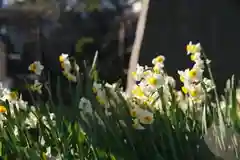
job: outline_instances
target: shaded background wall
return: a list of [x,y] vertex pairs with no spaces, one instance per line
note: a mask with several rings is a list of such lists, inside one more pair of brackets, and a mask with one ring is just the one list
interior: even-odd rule
[[[239,42],[240,32],[240,3],[236,0],[197,0],[193,1],[189,0],[150,0],[150,4],[145,35],[143,41],[140,57],[140,64],[150,64],[153,57],[158,54],[162,54],[166,56],[166,68],[169,74],[178,79],[177,70],[191,67],[191,63],[189,58],[186,54],[185,47],[190,40],[194,42],[201,42],[208,56],[212,61],[212,67],[214,75],[220,88],[223,88],[225,82],[233,73],[238,75],[240,66],[238,62],[240,46]],[[113,22],[113,18],[109,18],[106,14],[113,17],[120,16],[114,12],[98,13],[90,15],[82,19],[90,19],[82,21],[81,18],[64,18],[68,20],[61,23],[68,27],[59,27],[65,33],[59,32],[61,38],[53,34],[59,30],[51,31],[51,36],[47,36],[45,42],[49,43],[50,49],[44,53],[50,57],[45,58],[53,64],[52,58],[57,64],[57,54],[64,52],[71,51],[76,39],[89,34],[96,39],[100,37],[99,44],[95,43],[84,47],[92,49],[83,51],[88,55],[94,55],[96,49],[100,51],[102,57],[117,57],[118,43],[118,30],[113,30],[113,38],[110,38],[107,46],[101,38],[105,37],[109,31],[110,26]],[[116,70],[120,65],[114,62],[113,58],[106,58],[102,62],[104,66],[102,70],[106,70],[107,75],[103,74],[108,79],[112,82],[119,78],[122,73],[121,69]],[[127,27],[125,34],[126,39],[125,49],[132,45],[134,37],[134,22],[132,27]],[[15,48],[23,48],[18,46],[23,46],[16,40]],[[35,53],[30,46],[29,53]],[[125,55],[125,61],[128,62],[128,55]],[[94,27],[89,27],[88,23],[92,25]],[[47,27],[46,31],[50,31],[49,27]],[[63,44],[63,40],[69,41]],[[112,61],[111,65],[105,65]],[[103,45],[108,47],[101,48]],[[18,34],[16,37],[21,38]],[[69,40],[65,35],[69,36]],[[113,72],[119,75],[112,74]],[[132,32],[130,35],[128,31]],[[54,46],[51,41],[56,45]],[[115,69],[112,71],[109,69]],[[23,37],[22,39],[27,39]]]
[[150,64],[153,57],[158,54],[162,54],[166,56],[166,68],[170,75],[177,77],[177,70],[191,67],[191,63],[189,58],[186,54],[185,47],[189,41],[198,42],[200,41],[207,55],[212,61],[212,67],[214,76],[221,89],[225,84],[226,79],[229,78],[233,74],[240,75],[239,72],[240,67],[239,58],[240,44],[239,40],[240,34],[240,6],[237,1],[225,0],[197,0],[193,1],[189,0],[151,0],[150,3],[146,29],[140,56],[140,64]]

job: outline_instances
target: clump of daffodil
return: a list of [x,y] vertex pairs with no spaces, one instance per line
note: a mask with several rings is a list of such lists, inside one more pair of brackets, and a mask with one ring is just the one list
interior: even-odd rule
[[137,64],[136,72],[133,73],[133,77],[136,82],[132,89],[131,95],[126,97],[134,103],[136,107],[130,110],[131,115],[133,118],[133,127],[137,129],[144,129],[144,125],[153,123],[154,119],[154,112],[157,111],[163,112],[163,103],[168,109],[171,105],[171,98],[172,100],[171,89],[175,89],[175,80],[171,77],[166,74],[164,70],[164,66],[165,56],[160,55],[152,60],[153,67],[144,67]]
[[0,100],[4,102],[8,101],[9,106],[9,110],[12,116],[15,117],[15,111],[19,111],[21,110],[26,111],[27,107],[27,102],[23,100],[21,96],[18,92],[14,91],[10,91],[10,90],[6,88],[3,93],[3,94],[0,98]]
[[10,89],[3,87],[3,86],[0,82],[0,100],[3,104],[7,102],[8,106],[7,108],[5,105],[0,105],[0,124],[1,128],[3,125],[3,121],[7,120],[3,113],[7,113],[6,114],[9,112],[11,117],[16,117],[16,112],[22,111],[26,111],[28,103],[22,99],[22,95],[15,91],[11,91]]
[[194,63],[193,67],[191,69],[187,69],[184,71],[178,71],[179,77],[180,75],[180,80],[183,84],[182,89],[183,92],[190,97],[193,102],[200,103],[204,101],[205,97],[205,91],[203,87],[203,84],[208,93],[210,91],[214,88],[213,85],[209,79],[205,78],[203,78],[204,66],[204,61],[202,58],[201,51],[201,47],[200,43],[194,44],[191,41],[187,46],[186,48],[188,56],[189,54],[191,58],[191,59]]
[[69,54],[62,54],[59,56],[59,60],[61,67],[63,70],[62,72],[63,74],[68,80],[73,82],[77,82],[77,74],[79,71],[79,67],[75,62],[72,64],[68,55]]
[[41,63],[40,61],[36,61],[34,62],[31,64],[30,64],[28,68],[29,70],[30,71],[37,75],[41,75],[42,71],[44,68],[44,67]]
[[[138,77],[139,78],[134,78],[136,82],[136,83],[133,87],[131,97],[135,98],[140,102],[148,106],[151,106],[151,109],[155,110],[156,109],[161,109],[162,105],[161,98],[162,96],[165,102],[166,105],[170,99],[171,95],[169,90],[170,88],[168,87],[175,87],[175,81],[172,77],[168,76],[167,75],[164,71],[164,65],[165,57],[161,55],[158,56],[152,60],[153,67],[143,67],[139,65],[137,66],[137,70],[134,75],[134,77]],[[162,95],[160,97],[160,93],[159,90],[162,89],[163,91]]]

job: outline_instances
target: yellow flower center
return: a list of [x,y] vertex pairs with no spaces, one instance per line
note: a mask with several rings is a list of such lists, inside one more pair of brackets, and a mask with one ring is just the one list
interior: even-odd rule
[[64,62],[64,58],[61,54],[59,57],[59,60],[61,63]]
[[9,95],[11,99],[16,100],[18,99],[18,95],[17,92],[13,92],[15,91],[12,92],[11,91]]
[[156,85],[157,83],[157,79],[155,77],[151,77],[148,79],[148,83],[152,85]]
[[189,93],[192,97],[196,97],[197,95],[197,90],[194,89],[189,92]]
[[197,45],[192,44],[188,44],[186,47],[187,52],[190,53],[194,54],[198,52],[200,52],[201,48]]
[[4,106],[0,105],[0,113],[5,113],[7,110]]
[[181,88],[184,93],[187,94],[188,92],[187,88],[183,86],[182,88]]
[[30,71],[35,72],[36,72],[37,67],[35,63],[32,63],[29,68],[30,68]]
[[196,77],[197,73],[198,72],[194,69],[193,69],[189,71],[189,75],[191,79],[192,78]]
[[162,63],[164,61],[164,57],[163,56],[160,56],[156,57],[155,61],[156,59],[156,62]]
[[153,119],[153,117],[151,116],[148,116],[144,117],[144,119],[147,123],[151,123]]

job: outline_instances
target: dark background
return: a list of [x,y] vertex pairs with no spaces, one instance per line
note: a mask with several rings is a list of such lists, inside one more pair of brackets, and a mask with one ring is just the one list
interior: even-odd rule
[[141,52],[140,61],[141,64],[150,64],[152,57],[156,54],[162,54],[166,56],[166,68],[169,72],[170,75],[177,76],[176,70],[191,67],[191,63],[189,58],[186,54],[185,47],[189,41],[197,42],[201,43],[207,55],[212,62],[212,67],[213,73],[219,87],[219,90],[222,90],[225,84],[226,79],[231,77],[232,74],[236,74],[236,76],[240,76],[239,68],[240,68],[239,58],[240,42],[239,44],[240,30],[240,6],[238,1],[226,0],[194,0],[196,1],[186,0],[179,1],[175,0],[151,0],[149,10],[147,24]]

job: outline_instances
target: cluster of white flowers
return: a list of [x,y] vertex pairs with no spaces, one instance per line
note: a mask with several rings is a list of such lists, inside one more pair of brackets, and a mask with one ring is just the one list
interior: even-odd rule
[[202,103],[205,99],[205,92],[207,92],[211,91],[214,87],[212,81],[206,78],[203,78],[204,66],[204,61],[202,58],[201,51],[201,47],[200,43],[194,44],[193,45],[191,41],[187,46],[186,48],[187,52],[187,54],[191,56],[191,60],[195,63],[191,69],[187,69],[183,71],[178,71],[178,73],[180,76],[180,80],[183,84],[182,91],[189,96],[193,103]]
[[[164,65],[165,57],[161,55],[158,56],[152,60],[153,67],[137,65],[136,71],[132,73],[135,83],[129,96],[125,92],[121,92],[124,98],[132,104],[130,108],[130,113],[133,119],[133,126],[137,129],[144,129],[144,125],[150,124],[154,122],[154,112],[163,112],[163,108],[168,110],[171,106],[174,98],[178,102],[178,106],[184,111],[188,108],[188,104],[201,104],[205,99],[206,93],[210,91],[215,87],[211,80],[203,77],[204,67],[204,60],[202,59],[201,48],[201,44],[192,44],[192,41],[186,46],[187,54],[191,56],[191,60],[195,63],[191,69],[187,69],[183,71],[177,71],[183,84],[182,88],[182,92],[175,89],[175,80],[164,72]],[[113,89],[117,86],[106,84],[104,85],[95,81],[93,84],[93,91],[96,96],[97,101],[104,107],[107,116],[111,116],[110,108],[111,102],[107,96],[106,88],[111,88]],[[79,71],[79,66],[75,63],[71,62],[68,54],[60,54],[59,59],[63,72],[63,73],[68,80],[75,82],[77,81],[77,74]],[[10,101],[19,108],[26,108],[26,105],[23,101],[19,100],[19,96],[7,90],[5,90],[0,93],[4,93],[1,99]],[[83,111],[86,114],[93,115],[93,111],[91,102],[83,96],[79,101],[79,109]],[[41,75],[43,68],[40,62],[36,61],[29,66],[29,70],[33,72],[37,75]],[[37,125],[37,120],[34,116],[34,109],[33,112],[29,114],[29,118],[26,120],[26,124],[33,127]],[[32,90],[41,93],[42,84],[36,80],[33,86],[32,84]],[[50,113],[50,119],[54,122],[54,114]],[[0,112],[5,112],[6,108],[0,107]],[[46,122],[46,117],[43,117],[43,121]],[[46,126],[50,126],[47,123]]]
[[14,117],[15,115],[15,111],[25,110],[27,109],[27,105],[28,103],[26,101],[22,100],[21,94],[20,96],[16,91],[10,91],[10,90],[6,88],[2,88],[1,91],[2,89],[2,96],[0,98],[1,101],[4,102],[8,102],[9,106],[9,110],[10,114]]
[[[0,101],[1,101],[3,105],[0,105],[0,123],[2,128],[3,126],[3,121],[7,120],[4,114],[10,113],[10,116],[14,118],[16,117],[16,112],[23,111],[27,111],[28,103],[22,99],[21,95],[14,91],[10,91],[8,88],[4,88],[3,89],[2,84],[0,84]],[[5,103],[8,102],[8,107],[7,107],[3,104]],[[26,122],[26,126],[27,124],[29,122]],[[15,130],[17,131],[16,128]]]
[[138,103],[143,104],[144,107],[139,107],[142,105],[134,105],[134,107],[130,109],[130,112],[133,118],[133,126],[138,129],[144,129],[143,125],[150,124],[154,121],[154,114],[153,116],[154,111],[162,111],[164,104],[167,108],[171,105],[170,101],[172,98],[171,94],[171,90],[175,88],[175,80],[164,72],[164,65],[165,57],[161,55],[158,56],[152,60],[153,67],[151,67],[151,68],[147,66],[143,67],[138,64],[136,70],[136,72],[133,72],[133,77],[136,82],[136,83],[133,87],[132,92],[130,96],[130,101],[131,99]]
[[[178,71],[179,76],[180,74],[180,79],[183,84],[182,90],[185,95],[175,89],[175,80],[164,72],[164,65],[165,57],[161,55],[156,57],[152,61],[153,67],[144,66],[137,65],[136,72],[133,73],[133,77],[136,83],[133,87],[130,97],[135,103],[137,100],[137,105],[130,109],[130,112],[133,118],[134,126],[139,129],[144,129],[143,124],[148,124],[152,123],[154,119],[153,116],[154,111],[158,111],[162,112],[164,106],[168,110],[171,105],[173,98],[178,102],[178,106],[184,111],[186,111],[190,103],[194,108],[194,105],[200,104],[205,101],[206,94],[211,91],[214,87],[212,80],[203,77],[204,67],[204,60],[202,59],[201,48],[201,44],[194,44],[193,45],[191,41],[187,46],[187,54],[191,56],[191,60],[194,62],[194,66],[190,69],[187,69],[183,71]],[[206,63],[210,63],[210,61],[206,59]]]
[[[11,117],[15,118],[17,114],[16,112],[18,112],[23,111],[28,113],[28,115],[25,120],[25,124],[26,128],[36,128],[39,121],[39,120],[36,115],[36,107],[34,106],[29,106],[27,101],[23,101],[21,94],[15,91],[11,91],[10,89],[6,88],[1,84],[0,85],[0,101],[1,101],[3,105],[0,105],[0,121],[1,127],[3,127],[3,123],[6,119],[5,115],[4,114],[10,113]],[[39,61],[37,61],[30,64],[29,69],[31,71],[35,74],[39,76],[40,76],[44,67],[43,66]],[[30,86],[30,89],[39,93],[43,92],[42,91],[42,84],[37,80],[35,80],[34,84]],[[54,119],[55,115],[53,113],[49,113],[50,117],[54,124]],[[45,125],[48,126],[45,115],[44,117],[43,115],[42,119]],[[18,132],[18,130],[15,125],[14,132],[16,136]],[[4,106],[7,101],[8,107]]]
[[[148,66],[142,67],[144,66],[137,65],[136,72],[133,72],[133,77],[136,82],[136,83],[133,87],[132,94],[131,96],[136,98],[140,100],[149,105],[153,105],[153,101],[154,103],[156,99],[159,99],[159,89],[163,89],[164,91],[168,91],[169,85],[174,88],[175,86],[175,82],[173,78],[168,76],[167,75],[163,70],[165,57],[160,55],[153,59],[152,63],[154,64],[153,68],[147,67]],[[169,92],[168,94],[166,93],[165,95],[169,95]],[[167,97],[163,97],[166,98],[167,100]]]
[[77,75],[79,71],[79,67],[75,62],[72,64],[69,58],[69,55],[67,54],[61,54],[59,57],[59,59],[61,66],[63,70],[63,72],[62,70],[64,76],[70,81],[75,82],[77,82]]

